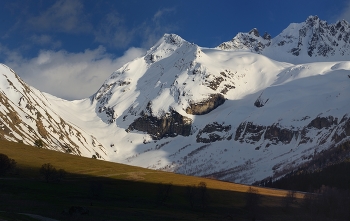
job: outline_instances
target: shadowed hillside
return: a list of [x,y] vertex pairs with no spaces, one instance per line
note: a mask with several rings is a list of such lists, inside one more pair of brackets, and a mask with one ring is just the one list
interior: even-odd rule
[[[115,220],[227,220],[252,220],[252,215],[270,220],[279,220],[283,217],[287,220],[293,220],[292,217],[298,216],[303,217],[303,211],[299,207],[303,194],[297,193],[294,198],[293,204],[287,212],[281,209],[288,191],[268,189],[237,184],[152,170],[75,156],[58,152],[6,141],[0,141],[0,152],[17,162],[16,172],[1,178],[0,210],[7,213],[0,213],[0,218],[19,213],[25,213],[36,214],[61,220]],[[62,169],[67,172],[66,176],[58,181],[46,182],[39,172],[40,167],[45,163],[49,163],[57,169]],[[247,203],[253,201],[249,205],[257,205],[249,207]],[[252,194],[260,197],[255,198]]]

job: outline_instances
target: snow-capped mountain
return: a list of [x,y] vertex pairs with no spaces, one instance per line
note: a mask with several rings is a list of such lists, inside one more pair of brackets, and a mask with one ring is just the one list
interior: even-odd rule
[[[253,183],[270,177],[277,178],[308,162],[326,150],[350,139],[350,77],[349,40],[344,40],[349,30],[348,23],[343,21],[336,25],[329,25],[315,17],[309,17],[306,22],[299,24],[292,24],[273,40],[267,33],[262,38],[255,28],[247,34],[240,33],[232,41],[224,43],[216,48],[205,48],[189,42],[174,34],[165,34],[145,55],[126,64],[111,75],[96,93],[89,98],[75,101],[67,101],[38,91],[25,85],[8,67],[0,69],[3,76],[1,89],[8,102],[2,101],[3,113],[8,113],[6,104],[10,103],[21,122],[31,123],[32,130],[22,128],[23,133],[11,136],[7,134],[6,139],[19,140],[30,143],[39,138],[45,140],[47,147],[63,151],[68,142],[78,150],[80,155],[90,157],[98,153],[103,159],[122,163],[192,175],[214,177],[220,179],[244,183]],[[325,42],[332,42],[326,33],[334,27],[337,42],[333,45],[334,53],[330,50],[326,54],[329,59],[319,52],[319,47]],[[318,31],[314,50],[308,43],[316,29]],[[21,100],[22,95],[36,110],[31,112]],[[287,36],[294,36],[290,42],[278,45]],[[279,59],[269,56],[270,50],[280,54]],[[10,77],[18,86],[11,88],[11,84],[6,80]],[[300,46],[298,55],[289,49]],[[343,33],[344,37],[339,38],[339,33]],[[61,137],[62,133],[70,138]],[[13,122],[10,116],[6,120]],[[42,119],[41,127],[38,119]],[[48,132],[44,135],[40,130]]]
[[346,20],[339,21],[334,24],[329,24],[325,21],[320,20],[317,16],[309,16],[305,22],[291,24],[277,36],[273,38],[268,34],[266,33],[261,37],[257,29],[253,29],[248,33],[240,33],[230,41],[222,43],[217,47],[223,50],[231,50],[244,49],[267,56],[275,60],[281,61],[285,61],[293,63],[303,63],[321,61],[345,61],[350,60],[350,25]]
[[[85,156],[94,155],[101,159],[106,159],[106,149],[100,144],[96,138],[88,134],[83,130],[77,126],[66,121],[59,116],[52,107],[48,99],[39,91],[23,82],[17,74],[10,68],[2,64],[0,66],[0,120],[0,138],[8,140],[33,145],[43,146],[45,148]],[[42,143],[37,142],[41,140]]]

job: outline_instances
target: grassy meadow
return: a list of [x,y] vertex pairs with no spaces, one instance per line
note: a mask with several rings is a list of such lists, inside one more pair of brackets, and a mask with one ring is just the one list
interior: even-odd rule
[[[304,210],[300,207],[303,194],[297,192],[295,201],[286,207],[285,202],[288,191],[256,187],[253,187],[258,196],[259,205],[247,206],[249,186],[203,178],[152,170],[115,163],[86,158],[11,142],[0,140],[0,152],[15,160],[17,164],[16,172],[0,179],[0,220],[39,220],[19,214],[24,213],[35,214],[59,220],[251,220],[255,218],[263,220],[308,220]],[[58,182],[51,182],[47,183],[39,173],[40,167],[46,163],[50,163],[57,169],[62,169],[67,172],[66,177]]]

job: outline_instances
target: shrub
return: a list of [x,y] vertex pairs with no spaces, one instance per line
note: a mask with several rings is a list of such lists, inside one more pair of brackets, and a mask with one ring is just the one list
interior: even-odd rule
[[44,145],[43,141],[40,139],[36,140],[35,139],[34,145],[40,148],[42,148]]
[[62,169],[56,170],[56,168],[52,165],[49,163],[47,163],[42,165],[39,172],[43,176],[47,183],[52,182],[60,182],[63,178],[64,180],[65,174],[66,176],[66,171]]
[[0,176],[2,176],[6,175],[6,174],[14,171],[16,167],[16,163],[15,160],[9,158],[7,155],[0,153]]

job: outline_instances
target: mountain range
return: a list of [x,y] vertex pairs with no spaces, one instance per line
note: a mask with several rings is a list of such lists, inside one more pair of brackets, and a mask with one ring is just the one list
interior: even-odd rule
[[[135,59],[114,72],[103,84],[97,92],[87,99],[68,101],[40,91],[26,84],[11,68],[4,65],[0,65],[0,138],[32,145],[43,142],[43,147],[72,154],[160,170],[250,184],[269,179],[276,179],[302,166],[308,165],[320,156],[350,140],[350,27],[347,21],[339,21],[334,24],[328,24],[315,16],[309,16],[305,22],[290,25],[273,39],[267,32],[261,36],[256,28],[247,33],[239,33],[231,40],[212,48],[201,47],[185,40],[175,34],[166,34],[143,56]],[[350,151],[344,151],[330,164],[350,157]]]

